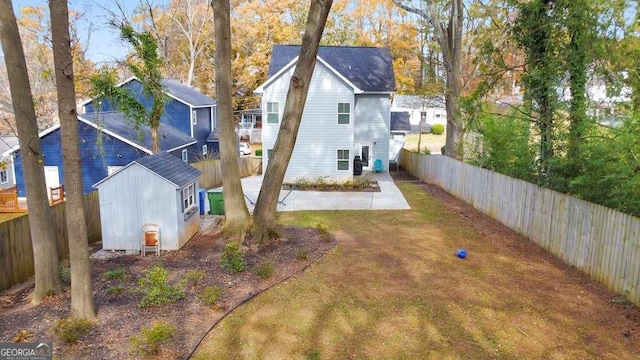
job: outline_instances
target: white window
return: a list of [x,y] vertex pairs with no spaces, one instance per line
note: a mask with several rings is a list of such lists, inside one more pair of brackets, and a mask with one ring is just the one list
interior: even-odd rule
[[8,181],[8,177],[7,170],[0,170],[0,183],[7,183]]
[[182,149],[181,157],[182,161],[186,163],[188,162],[188,154],[186,149],[184,149],[183,151]]
[[350,122],[350,103],[338,103],[338,124],[349,124]]
[[202,150],[202,154],[205,155],[207,154],[208,150],[208,148],[206,144],[204,146],[203,144]]
[[349,166],[350,160],[349,150],[337,150],[337,170],[349,170]]
[[279,103],[277,102],[267,102],[267,123],[278,123],[279,121]]
[[195,183],[191,183],[182,190],[182,202],[183,206],[182,211],[185,212],[195,205]]
[[108,176],[112,175],[114,173],[124,167],[122,166],[107,166]]
[[197,123],[197,112],[198,111],[194,110],[192,112],[192,119],[193,125],[196,125]]

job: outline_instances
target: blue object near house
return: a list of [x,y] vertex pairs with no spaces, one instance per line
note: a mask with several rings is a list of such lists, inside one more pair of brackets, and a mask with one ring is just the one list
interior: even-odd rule
[[[82,104],[85,113],[78,115],[78,133],[80,140],[83,177],[83,193],[94,191],[92,185],[137,159],[147,155],[151,155],[153,146],[150,128],[144,125],[134,130],[133,120],[125,118],[121,113],[115,112],[106,99],[98,100],[93,99]],[[218,153],[218,140],[209,142],[207,138],[216,131],[216,101],[174,80],[163,80],[168,99],[158,132],[160,140],[160,150],[166,151],[178,159],[187,162],[197,161],[205,154]],[[58,125],[41,133],[42,151],[42,159],[48,188],[55,187],[64,182],[64,172],[62,159],[60,130]],[[23,198],[27,195],[25,191],[21,151],[18,146],[11,153],[14,161],[16,182],[19,196]],[[138,79],[132,78],[119,85],[129,88],[146,106],[151,107],[151,100],[142,94],[142,87]],[[96,102],[100,102],[100,112],[94,106]]]
[[374,161],[373,172],[377,173],[382,172],[384,171],[382,161],[383,160],[377,159]]

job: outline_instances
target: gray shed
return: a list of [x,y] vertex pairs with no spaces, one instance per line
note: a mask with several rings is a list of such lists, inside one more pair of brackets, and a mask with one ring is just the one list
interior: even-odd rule
[[200,223],[198,193],[199,189],[198,180],[201,174],[199,170],[185,163],[167,152],[162,152],[135,160],[111,175],[93,185],[99,191],[102,232],[102,243],[104,250],[141,250],[142,226],[149,222],[160,226],[161,250],[179,250],[199,229]]

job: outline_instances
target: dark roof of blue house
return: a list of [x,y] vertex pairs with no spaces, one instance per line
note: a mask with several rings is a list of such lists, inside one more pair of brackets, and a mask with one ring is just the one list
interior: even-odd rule
[[[91,113],[83,114],[79,116],[101,127],[150,151],[154,148],[151,134],[151,129],[145,125],[141,125],[138,130],[134,129],[133,121],[126,118],[119,112],[100,112],[98,113]],[[183,147],[195,142],[197,140],[169,125],[161,123],[158,131],[160,139],[160,150],[171,150]]]
[[191,87],[181,83],[177,80],[173,79],[164,79],[163,84],[165,87],[167,92],[173,96],[193,106],[211,106],[216,105],[216,100],[213,99],[203,94],[197,90]]
[[[361,90],[375,92],[391,92],[396,90],[395,78],[393,70],[392,57],[389,48],[383,47],[354,47],[332,46],[320,46],[318,50],[318,56],[324,60],[338,72]],[[300,54],[300,45],[274,45],[268,75],[269,79]]]
[[163,151],[156,154],[140,158],[134,161],[136,163],[144,167],[174,184],[178,187],[182,188],[192,182],[202,174],[201,171],[189,165],[165,151]]
[[410,118],[410,112],[391,112],[390,125],[390,131],[411,131]]

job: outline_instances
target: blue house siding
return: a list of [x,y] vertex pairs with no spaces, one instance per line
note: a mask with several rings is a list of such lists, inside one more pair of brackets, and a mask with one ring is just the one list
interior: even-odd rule
[[[198,142],[198,146],[200,150],[201,154],[203,145],[207,144],[206,140],[210,133],[213,129],[211,126],[211,119],[212,107],[206,107],[204,108],[196,108],[192,110],[196,113],[197,119],[197,123],[193,127],[193,136]],[[193,121],[193,118],[190,120]]]
[[171,152],[168,152],[179,159],[182,159],[182,151],[187,148],[188,159],[188,163],[192,163],[201,160],[201,147],[200,149],[196,143],[185,148],[178,149]]
[[[82,122],[78,122],[78,130],[80,141],[83,177],[83,194],[95,191],[91,186],[107,176],[108,166],[124,166],[134,160],[147,155],[147,153],[104,133],[99,134],[98,130]],[[60,184],[64,184],[64,172],[61,147],[60,130],[59,128],[41,139],[42,152],[47,155],[43,156],[43,166],[58,166]],[[21,198],[26,196],[23,168],[20,151],[16,151],[15,158],[16,183],[18,187],[18,194]],[[98,145],[98,137],[101,137],[101,149]]]

